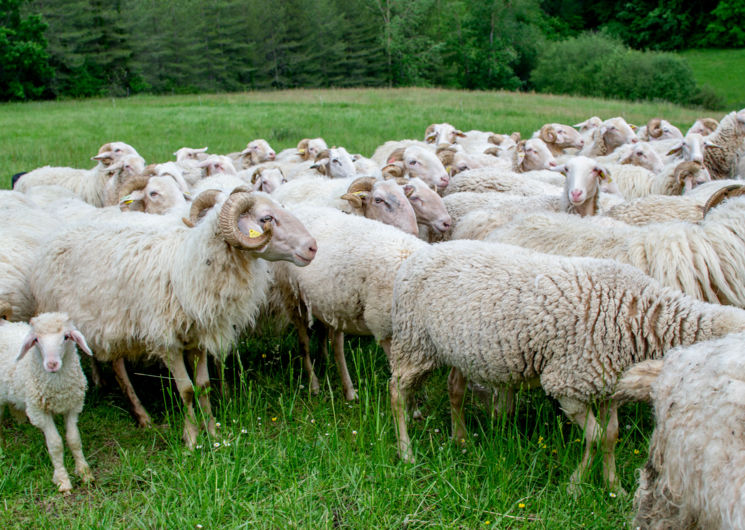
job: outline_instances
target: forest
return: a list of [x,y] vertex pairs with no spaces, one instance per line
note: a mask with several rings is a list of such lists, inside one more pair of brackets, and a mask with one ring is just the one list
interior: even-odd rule
[[[289,88],[430,86],[466,89],[536,90],[634,99],[655,98],[685,104],[707,104],[712,97],[697,86],[684,60],[668,51],[702,47],[733,48],[745,46],[745,0],[700,1],[616,0],[308,0],[209,0],[0,0],[0,101],[173,93],[225,92]],[[653,87],[640,94],[615,86],[615,76],[630,69],[630,74],[648,76]],[[568,67],[577,75],[564,87]]]

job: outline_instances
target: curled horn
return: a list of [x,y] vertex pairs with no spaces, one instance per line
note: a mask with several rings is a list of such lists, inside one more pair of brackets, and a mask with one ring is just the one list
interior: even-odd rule
[[361,177],[354,180],[347,189],[347,193],[353,193],[361,191],[372,191],[373,186],[377,179],[374,177]]
[[519,131],[516,131],[510,134],[510,138],[516,143],[520,142],[521,140],[521,135]]
[[252,173],[251,180],[251,184],[255,184],[257,179],[261,176],[262,173],[264,168],[263,167],[259,167]]
[[329,149],[325,149],[317,154],[314,161],[318,161],[325,158],[330,158],[330,151]]
[[493,156],[498,157],[500,153],[499,151],[499,147],[494,146],[496,147],[491,147],[484,150],[484,154]]
[[308,160],[310,155],[308,148],[310,140],[309,138],[303,138],[297,145],[297,150],[298,152],[304,160]]
[[255,251],[263,249],[270,241],[273,234],[271,221],[267,221],[263,227],[263,233],[254,237],[244,234],[237,225],[241,215],[252,209],[256,201],[256,197],[245,188],[239,187],[234,190],[223,206],[219,214],[218,225],[221,234],[227,243],[238,249]]
[[489,134],[487,141],[489,143],[493,144],[497,146],[501,145],[505,138],[505,135],[497,134]]
[[0,319],[10,320],[12,316],[12,307],[9,302],[5,301],[0,301]]
[[398,165],[394,164],[390,164],[382,168],[381,172],[383,177],[383,179],[387,180],[393,178],[398,179],[403,178],[404,174],[403,168]]
[[539,135],[540,139],[547,143],[555,143],[557,139],[555,128],[551,124],[547,124],[541,127]]
[[444,166],[452,166],[454,159],[455,155],[455,151],[450,149],[444,149],[437,152],[437,156],[443,165]]
[[719,123],[716,119],[710,118],[701,118],[700,120],[702,124],[709,132],[709,133],[713,132],[718,128],[719,124]]
[[435,126],[436,125],[432,124],[426,128],[425,133],[425,141],[428,143],[434,143],[436,136],[435,130]]
[[711,209],[717,206],[727,199],[743,195],[745,195],[745,185],[741,184],[733,184],[724,187],[718,190],[710,196],[710,198],[705,202],[703,215],[706,216]]
[[124,181],[119,190],[119,204],[127,210],[131,209],[129,205],[121,205],[123,199],[135,191],[144,189],[148,183],[151,176],[141,175],[133,176]]
[[222,192],[216,189],[208,189],[199,194],[192,202],[188,219],[182,217],[182,220],[188,227],[193,228],[204,214],[208,210],[214,206],[218,200]]
[[402,161],[403,161],[403,157],[405,150],[406,149],[402,147],[402,148],[395,149],[388,157],[386,163],[389,164],[393,162]]
[[658,138],[662,135],[661,120],[660,118],[653,118],[648,121],[647,126],[647,131],[648,135],[652,138]]

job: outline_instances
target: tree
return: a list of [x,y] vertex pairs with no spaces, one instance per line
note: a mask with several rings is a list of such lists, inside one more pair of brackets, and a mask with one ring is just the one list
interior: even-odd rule
[[46,50],[47,42],[44,37],[46,26],[38,14],[22,17],[20,10],[23,0],[0,0],[0,66],[0,100],[25,100],[38,98],[45,94],[47,84],[52,77],[53,71],[49,64],[49,56]]

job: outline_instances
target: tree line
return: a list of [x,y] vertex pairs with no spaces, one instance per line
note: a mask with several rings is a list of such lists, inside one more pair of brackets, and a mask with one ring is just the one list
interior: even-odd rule
[[535,89],[530,78],[544,48],[551,44],[589,31],[600,32],[635,49],[672,50],[703,46],[736,47],[745,45],[745,35],[739,23],[745,16],[745,0],[700,1],[598,0],[276,0],[272,3],[255,0],[0,0],[0,100],[15,100],[63,97],[120,96],[143,92],[182,93],[304,87],[435,86],[472,89]]

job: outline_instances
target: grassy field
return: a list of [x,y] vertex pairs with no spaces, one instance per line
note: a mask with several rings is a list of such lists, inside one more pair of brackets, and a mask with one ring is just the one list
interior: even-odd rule
[[[264,327],[248,335],[226,369],[227,388],[212,397],[221,426],[218,439],[202,437],[195,453],[186,452],[180,441],[182,420],[178,398],[165,372],[157,367],[135,367],[134,385],[161,427],[146,431],[136,429],[110,372],[108,390],[90,390],[80,423],[84,446],[97,481],[87,488],[75,480],[73,496],[60,497],[51,481],[52,471],[41,432],[28,424],[17,425],[5,419],[0,447],[0,526],[4,528],[152,528],[345,527],[618,528],[626,525],[631,515],[631,496],[612,495],[603,487],[598,460],[577,498],[566,493],[568,480],[581,455],[580,430],[568,424],[555,402],[536,391],[520,393],[516,415],[492,417],[484,407],[470,401],[466,411],[472,435],[463,449],[451,443],[445,372],[437,372],[427,383],[421,396],[425,419],[410,428],[418,459],[413,466],[397,460],[387,389],[388,372],[383,353],[372,341],[352,338],[347,342],[350,370],[359,390],[359,401],[344,403],[334,366],[320,371],[325,377],[321,396],[311,397],[300,369],[294,332],[287,329],[271,332]],[[302,137],[323,135],[328,141],[368,155],[385,139],[420,138],[429,122],[448,121],[465,130],[475,128],[528,134],[549,120],[573,124],[594,114],[604,117],[619,115],[639,124],[658,114],[685,128],[702,112],[663,104],[642,104],[542,95],[409,89],[393,90],[299,91],[206,96],[140,97],[124,100],[99,100],[0,105],[0,186],[8,188],[11,173],[47,164],[91,167],[90,158],[106,140],[131,142],[148,161],[166,161],[179,146],[209,146],[211,152],[235,151],[257,136],[265,138],[277,149],[292,146]],[[621,438],[617,451],[619,475],[626,490],[634,492],[635,470],[643,464],[652,427],[648,406],[625,406],[621,416]]]
[[742,86],[745,78],[745,49],[732,49],[726,50],[706,49],[704,50],[688,50],[680,53],[691,65],[698,85],[707,85],[725,100],[727,107],[731,110],[745,108],[745,91]]

